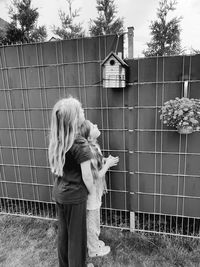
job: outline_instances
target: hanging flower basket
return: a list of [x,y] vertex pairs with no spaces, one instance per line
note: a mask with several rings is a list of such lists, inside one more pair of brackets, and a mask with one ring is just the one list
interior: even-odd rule
[[193,128],[190,126],[184,126],[180,127],[177,127],[178,132],[181,134],[191,134],[193,132]]
[[160,112],[161,112],[160,118],[164,125],[169,126],[176,128],[179,133],[182,134],[189,134],[195,131],[199,131],[200,129],[200,100],[198,99],[180,98],[176,97],[174,100],[170,100],[164,103],[164,104],[161,108]]

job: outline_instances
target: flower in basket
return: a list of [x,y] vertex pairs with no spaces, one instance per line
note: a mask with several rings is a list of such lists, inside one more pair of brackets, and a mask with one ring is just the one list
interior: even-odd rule
[[192,132],[193,131],[199,131],[200,129],[200,100],[198,99],[190,99],[185,97],[181,98],[176,97],[174,100],[170,100],[166,102],[165,102],[160,111],[161,113],[160,118],[163,123],[163,124],[177,128],[178,130],[183,128],[188,129]]

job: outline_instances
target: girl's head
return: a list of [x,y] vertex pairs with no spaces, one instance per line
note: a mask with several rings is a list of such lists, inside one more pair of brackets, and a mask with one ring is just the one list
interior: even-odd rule
[[81,136],[82,136],[89,141],[95,141],[100,135],[101,134],[96,124],[94,124],[90,121],[89,120],[85,120],[80,127],[80,132]]
[[55,104],[52,111],[51,124],[50,134],[49,153],[49,157],[50,165],[52,172],[59,176],[63,175],[63,168],[65,161],[65,154],[71,147],[74,141],[76,135],[78,131],[78,129],[85,119],[83,110],[80,102],[76,99],[72,97],[68,97],[60,100]]

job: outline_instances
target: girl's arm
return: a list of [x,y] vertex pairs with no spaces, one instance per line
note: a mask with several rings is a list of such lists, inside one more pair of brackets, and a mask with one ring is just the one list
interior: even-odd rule
[[92,173],[91,168],[91,161],[89,160],[84,162],[83,162],[80,164],[81,166],[82,177],[85,185],[90,195],[91,192],[92,193],[94,186]]
[[102,168],[98,173],[100,178],[104,177],[109,168],[117,165],[119,161],[119,157],[114,157],[110,155],[106,160],[105,158],[105,163]]
[[98,172],[99,178],[103,178],[108,170],[110,168],[106,165],[107,164],[103,165],[102,169]]

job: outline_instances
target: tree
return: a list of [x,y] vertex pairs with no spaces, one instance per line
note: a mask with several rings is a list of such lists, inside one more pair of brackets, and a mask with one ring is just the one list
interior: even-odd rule
[[57,35],[62,39],[69,39],[81,37],[85,35],[84,31],[82,27],[81,23],[75,23],[75,19],[79,16],[79,10],[75,9],[76,10],[72,11],[72,0],[66,0],[68,5],[69,10],[69,14],[67,14],[64,12],[60,10],[59,11],[59,17],[61,21],[61,27],[56,27],[54,24],[53,29],[53,33]]
[[121,34],[124,30],[123,22],[123,18],[116,18],[117,10],[114,0],[97,0],[97,6],[96,6],[98,13],[98,17],[95,19],[90,21],[89,29],[91,36],[105,35],[108,34]]
[[31,1],[33,0],[13,0],[12,4],[9,8],[9,13],[11,20],[7,28],[5,40],[4,42],[8,43],[27,42],[44,41],[47,36],[47,34],[45,26],[36,27],[36,23],[39,16],[39,13],[37,8],[32,8],[31,5]]
[[180,22],[182,18],[180,17],[175,17],[170,20],[167,20],[167,17],[170,11],[174,11],[177,3],[176,0],[169,0],[171,1],[165,0],[163,0],[159,2],[159,8],[157,9],[157,13],[158,19],[150,23],[151,36],[152,36],[151,40],[147,45],[148,47],[146,51],[144,50],[143,52],[145,56],[154,56],[159,55],[157,56],[170,55],[176,55],[181,53],[182,52],[181,48],[180,35]]

